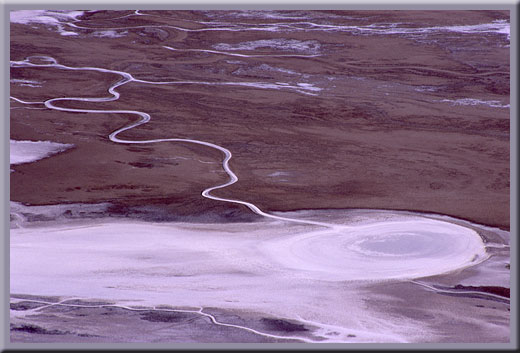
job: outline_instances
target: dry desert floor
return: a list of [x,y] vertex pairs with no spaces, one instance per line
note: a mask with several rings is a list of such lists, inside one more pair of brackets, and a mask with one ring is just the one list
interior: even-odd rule
[[11,342],[280,343],[440,343],[509,342],[509,234],[510,222],[509,11],[143,11],[135,10],[83,11],[20,10],[11,12],[10,57]]

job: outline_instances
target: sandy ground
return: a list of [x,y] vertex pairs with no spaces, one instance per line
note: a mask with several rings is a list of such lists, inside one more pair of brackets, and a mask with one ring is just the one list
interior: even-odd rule
[[[11,22],[11,61],[22,62],[28,58],[45,65],[45,55],[68,67],[95,67],[126,72],[141,80],[176,82],[166,85],[132,82],[117,88],[121,98],[108,102],[58,101],[55,105],[63,108],[142,111],[151,115],[151,122],[119,135],[126,139],[189,138],[215,143],[234,153],[229,165],[240,181],[212,193],[217,196],[251,202],[264,211],[290,217],[350,225],[346,234],[330,236],[326,242],[304,240],[317,234],[316,226],[268,221],[246,207],[201,197],[203,189],[226,182],[221,151],[189,143],[116,144],[107,135],[135,120],[136,115],[72,113],[47,109],[42,102],[55,97],[111,97],[107,90],[122,78],[114,73],[11,65],[10,139],[17,141],[50,141],[74,146],[37,162],[11,166],[11,341],[18,342],[509,342],[509,58],[508,13],[504,11],[402,12],[329,11],[254,13],[180,11],[176,12],[95,11],[67,16],[39,13],[37,23],[26,22],[36,14],[22,13]],[[360,276],[359,258],[349,262],[340,255],[355,250],[375,259],[366,276]],[[393,232],[386,222],[413,218],[416,226]],[[361,224],[376,221],[382,238],[358,231]],[[434,234],[444,234],[445,229],[453,246],[441,247]],[[376,267],[388,260],[388,272]],[[360,242],[348,243],[349,234]]]

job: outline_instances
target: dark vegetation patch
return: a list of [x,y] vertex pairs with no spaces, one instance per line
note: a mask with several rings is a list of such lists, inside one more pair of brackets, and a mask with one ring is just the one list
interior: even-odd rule
[[454,287],[454,289],[457,289],[463,291],[477,291],[494,294],[497,295],[504,297],[510,298],[510,289],[508,288],[497,286],[464,286],[459,284]]
[[176,322],[180,322],[185,320],[190,316],[184,313],[172,312],[156,312],[150,311],[152,312],[148,312],[141,314],[141,319],[144,320],[152,322],[170,322],[168,323]]
[[78,334],[79,337],[102,337],[99,335],[89,334],[83,333]]
[[11,294],[12,299],[13,298],[22,299],[33,300],[37,300],[49,302],[57,302],[61,300],[61,298],[57,296],[43,296],[24,294]]
[[147,163],[137,162],[133,162],[135,163],[129,163],[129,165],[139,168],[149,168],[149,169],[153,168],[153,164]]
[[48,216],[41,214],[23,213],[22,214],[27,221],[30,222],[46,221],[50,221],[54,219],[54,217]]
[[254,222],[262,217],[250,212],[245,206],[231,205],[221,205],[210,203],[205,203],[206,207],[203,211],[197,210],[195,213],[193,210],[201,206],[201,200],[197,199],[170,198],[166,197],[159,199],[147,199],[147,206],[135,205],[131,205],[123,203],[114,203],[108,207],[105,214],[114,217],[119,217],[139,219],[146,221],[157,222],[187,222],[210,223]]
[[286,320],[280,319],[262,318],[261,321],[264,326],[269,330],[287,332],[302,332],[309,331],[305,326],[301,324],[297,324],[290,322]]
[[49,330],[42,327],[30,324],[24,324],[20,325],[11,325],[9,330],[14,331],[25,332],[33,334],[58,335],[62,335],[69,334],[71,333],[67,331],[53,330]]
[[135,147],[131,146],[133,147],[126,147],[126,150],[132,152],[143,152],[148,153],[152,152],[152,148],[146,147]]
[[115,304],[113,302],[101,301],[91,300],[93,301],[87,300],[76,299],[72,299],[64,302],[64,304],[73,305],[87,305],[91,306],[100,305],[98,306],[105,305],[111,305]]
[[39,303],[28,301],[21,301],[23,302],[14,303],[10,303],[10,309],[12,310],[19,311],[23,311],[40,307],[47,305],[48,304]]

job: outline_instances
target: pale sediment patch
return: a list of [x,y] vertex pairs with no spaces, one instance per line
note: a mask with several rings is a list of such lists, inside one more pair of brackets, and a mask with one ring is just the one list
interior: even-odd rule
[[435,92],[439,90],[439,88],[434,86],[418,86],[420,87],[415,87],[414,90],[420,92]]
[[78,34],[74,32],[67,31],[63,29],[63,24],[74,20],[84,14],[84,11],[49,10],[18,10],[10,12],[10,23],[27,24],[43,24],[43,25],[55,27],[62,36],[77,36]]
[[247,65],[247,63],[243,61],[233,60],[226,60],[226,63],[231,64],[246,65]]
[[242,50],[256,50],[259,48],[267,48],[279,50],[302,52],[313,54],[317,54],[319,51],[321,46],[319,42],[311,40],[307,41],[303,41],[291,39],[270,39],[266,40],[260,40],[236,43],[237,44],[220,43],[213,46],[214,49],[219,50],[231,51]]
[[[257,66],[251,67],[240,67],[236,70],[231,73],[234,75],[251,75],[253,74],[257,76],[261,76],[265,72],[271,73],[278,72],[284,74],[295,76],[302,76],[302,74],[295,71],[279,67],[274,67],[267,64],[262,64]],[[232,62],[228,61],[228,63],[233,64],[245,65],[247,63],[237,62]]]
[[478,99],[466,98],[461,98],[463,99],[458,99],[454,100],[446,99],[441,100],[441,102],[448,102],[452,104],[453,105],[465,105],[463,106],[472,105],[470,106],[479,105],[485,105],[490,107],[499,108],[510,108],[510,104],[502,104],[500,101],[496,100],[489,100],[487,101]]
[[313,92],[319,92],[323,90],[322,88],[314,86],[313,84],[307,83],[301,83],[291,84],[284,82],[277,82],[273,83],[263,82],[215,82],[193,81],[182,81],[160,82],[153,82],[141,80],[135,80],[138,82],[154,84],[188,84],[211,85],[239,86],[254,88],[265,89],[283,90],[288,89],[293,90],[300,93],[308,95],[317,95],[317,93],[310,93]]
[[[399,324],[372,311],[363,304],[363,294],[358,289],[363,283],[414,278],[457,270],[486,260],[486,250],[479,235],[470,229],[448,222],[434,220],[415,215],[404,216],[383,214],[375,220],[359,215],[353,224],[348,213],[338,213],[329,219],[331,225],[327,230],[311,224],[298,224],[276,219],[253,223],[223,224],[151,223],[133,221],[95,220],[11,230],[11,292],[50,296],[75,296],[85,298],[101,298],[128,305],[166,305],[194,307],[211,307],[253,311],[312,323],[322,328],[324,336],[334,331],[331,341],[352,341],[348,335],[355,331],[358,342],[401,342],[413,340],[424,333],[421,327],[401,320]],[[312,217],[312,211],[306,211]]]
[[510,38],[510,23],[505,20],[496,20],[492,22],[474,25],[462,25],[456,26],[436,27],[432,27],[432,30],[444,31],[464,33],[493,33],[507,36],[506,37],[509,42]]
[[88,204],[75,203],[51,205],[25,205],[19,202],[11,201],[10,202],[11,228],[24,227],[41,227],[43,222],[51,222],[64,224],[64,221],[71,219],[82,219],[97,218],[106,216],[108,208],[112,205],[110,203]]
[[270,177],[287,176],[291,175],[289,174],[291,173],[281,171],[277,171],[269,174],[267,175]]
[[48,141],[24,141],[10,140],[10,164],[20,164],[33,162],[64,151],[74,146],[71,144],[65,144]]
[[296,85],[292,85],[288,83],[280,82],[273,83],[253,82],[222,82],[216,84],[225,85],[233,85],[265,89],[273,89],[277,90],[284,89],[292,89],[300,93],[311,95],[317,95],[314,93],[309,92],[318,92],[322,90],[322,88],[317,87],[312,84],[306,83],[297,83]]
[[274,67],[267,64],[261,64],[258,68],[261,70],[271,71],[275,71],[292,75],[303,75],[300,73],[296,72],[292,70],[287,69],[278,67]]
[[32,80],[16,79],[10,79],[10,83],[13,83],[22,86],[37,87],[41,87],[41,82]]
[[473,25],[462,25],[442,26],[420,27],[401,27],[399,23],[385,24],[374,24],[366,26],[350,27],[366,33],[381,34],[425,34],[432,33],[451,32],[471,34],[474,33],[494,33],[504,35],[506,35],[508,40],[510,39],[510,24],[504,20],[497,20],[490,23],[485,23]]
[[[485,23],[470,25],[432,26],[427,27],[413,26],[403,26],[403,23],[374,23],[367,25],[359,25],[324,23],[316,23],[314,18],[310,17],[304,21],[292,22],[273,22],[258,24],[238,23],[229,21],[223,22],[200,22],[215,26],[228,26],[222,27],[207,28],[202,30],[257,31],[282,32],[309,31],[340,32],[350,33],[356,35],[397,35],[414,37],[418,36],[442,34],[442,33],[495,35],[504,36],[506,41],[510,42],[510,23],[505,20],[496,20],[489,23]],[[226,48],[226,50],[255,50],[249,48],[258,46],[255,42],[244,42],[233,46],[240,49],[231,49],[233,45],[222,43],[216,45],[222,48]],[[294,40],[285,40],[287,45],[287,43]],[[270,44],[277,46],[276,42]],[[275,41],[285,41],[276,39]]]
[[[306,16],[298,12],[290,11],[292,12],[276,11],[268,11],[246,10],[241,11],[225,12],[224,15],[229,17],[263,19],[307,19],[308,15]],[[205,11],[205,14],[209,17],[215,16],[215,11]],[[221,15],[223,13],[216,13]]]
[[244,54],[232,52],[228,51],[229,52],[216,50],[198,49],[181,49],[175,48],[168,46],[163,46],[163,48],[173,51],[199,52],[206,53],[240,57],[247,58],[270,57],[314,57],[320,55],[318,54],[275,54]]
[[340,227],[332,230],[311,232],[271,242],[265,245],[265,250],[277,261],[289,268],[299,269],[297,276],[314,276],[323,280],[368,280],[411,279],[445,273],[476,264],[486,259],[487,255],[481,239],[475,231],[446,222],[425,219],[421,220],[416,219],[411,221],[397,221],[377,222],[345,229]]
[[[490,34],[505,35],[507,40],[510,41],[510,23],[504,20],[496,20],[489,23],[485,23],[473,25],[460,25],[442,26],[420,27],[406,27],[401,23],[375,23],[368,25],[359,26],[353,25],[331,24],[319,24],[308,21],[304,22],[297,22],[284,24],[287,30],[315,30],[349,32],[354,34],[377,35],[423,35],[443,33],[447,32],[465,34]],[[281,24],[270,24],[273,25],[283,25]]]
[[91,35],[95,37],[108,38],[118,38],[126,36],[128,33],[128,31],[122,31],[124,32],[113,30],[106,30],[104,31],[96,31],[91,34]]

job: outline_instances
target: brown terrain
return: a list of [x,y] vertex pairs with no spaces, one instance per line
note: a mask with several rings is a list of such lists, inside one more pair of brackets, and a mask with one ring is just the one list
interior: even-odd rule
[[[207,12],[187,11],[145,12],[154,16],[125,16],[134,11],[103,11],[87,13],[74,24],[93,29],[75,29],[82,37],[63,36],[48,27],[11,24],[11,60],[23,60],[29,56],[44,55],[54,57],[58,63],[71,66],[92,66],[129,72],[137,78],[154,81],[260,82],[308,82],[323,89],[314,96],[286,89],[276,90],[237,86],[187,84],[155,86],[133,82],[118,88],[120,100],[105,103],[57,102],[58,106],[94,109],[128,109],[148,112],[152,122],[121,134],[119,138],[140,139],[176,137],[203,140],[223,146],[234,153],[230,165],[240,180],[234,185],[212,193],[217,196],[250,201],[265,211],[360,208],[406,210],[443,214],[509,229],[509,109],[481,105],[455,105],[441,100],[474,99],[509,104],[509,49],[503,35],[475,33],[433,33],[428,35],[374,34],[316,31],[210,31],[188,32],[169,27],[145,27],[167,25],[193,29],[206,27],[197,21],[211,21]],[[200,194],[205,188],[226,182],[227,176],[221,167],[222,156],[217,150],[186,143],[163,143],[132,146],[110,142],[107,135],[138,117],[132,115],[71,113],[48,110],[13,109],[24,105],[11,100],[10,137],[16,140],[45,140],[74,144],[76,148],[38,162],[15,166],[11,178],[11,200],[33,205],[113,202],[113,214],[132,214],[145,207],[159,219],[209,215],[233,221],[255,218],[246,207],[205,199]],[[40,81],[43,89],[11,84],[11,96],[30,102],[59,97],[108,97],[107,89],[122,77],[113,74],[88,71],[12,67],[11,78]],[[367,25],[374,23],[402,23],[405,28],[480,24],[509,19],[508,11],[319,11],[313,15],[328,18],[330,24]],[[216,50],[211,47],[220,43],[233,44],[266,39],[310,41],[319,45],[317,57],[237,57],[216,53],[168,50],[164,48]],[[131,27],[119,38],[93,36],[94,29]],[[232,53],[263,55],[296,53],[261,46],[253,50],[239,50]],[[244,25],[274,23],[282,20],[247,18],[234,19]],[[227,13],[212,12],[231,23]],[[267,66],[288,71],[266,70]]]
[[[50,141],[75,145],[70,149],[33,163],[11,164],[10,193],[11,205],[11,342],[266,342],[443,342],[447,343],[510,342],[510,257],[509,250],[510,178],[509,41],[507,30],[509,11],[118,11],[86,11],[81,17],[61,19],[59,25],[10,23],[11,85],[10,140]],[[341,229],[318,234],[314,225],[266,220],[243,205],[203,198],[203,190],[226,183],[230,176],[223,170],[223,153],[214,148],[187,142],[123,144],[110,141],[109,134],[138,120],[137,114],[66,112],[17,101],[40,102],[57,97],[110,98],[109,88],[122,80],[122,75],[85,70],[22,66],[21,61],[44,64],[46,55],[71,68],[91,67],[123,71],[137,79],[171,84],[129,82],[115,89],[121,97],[105,102],[57,101],[52,104],[63,108],[140,111],[150,114],[151,121],[116,136],[129,141],[180,138],[210,142],[228,149],[233,155],[229,165],[239,180],[233,185],[212,191],[211,195],[250,202],[266,212],[283,212],[284,218],[356,225],[375,218],[387,243],[389,255],[361,258],[364,273],[380,260],[397,266],[415,260],[413,275],[371,280],[329,277],[327,272],[313,272],[313,256],[349,258],[346,236],[358,233],[358,244],[371,239],[371,231],[343,234]],[[436,247],[435,234],[458,225],[465,236],[472,229],[482,246],[464,267],[427,276],[415,271],[437,255],[445,264],[453,260],[443,250],[458,242]],[[392,243],[393,220],[418,220],[433,227],[417,230],[417,242]],[[325,236],[301,250],[299,238]],[[303,270],[294,258],[303,250]],[[104,216],[133,218],[128,220],[100,218]],[[471,253],[477,246],[464,243]],[[421,219],[415,212],[431,213]],[[339,250],[330,254],[336,240]],[[79,219],[64,222],[62,216]]]

